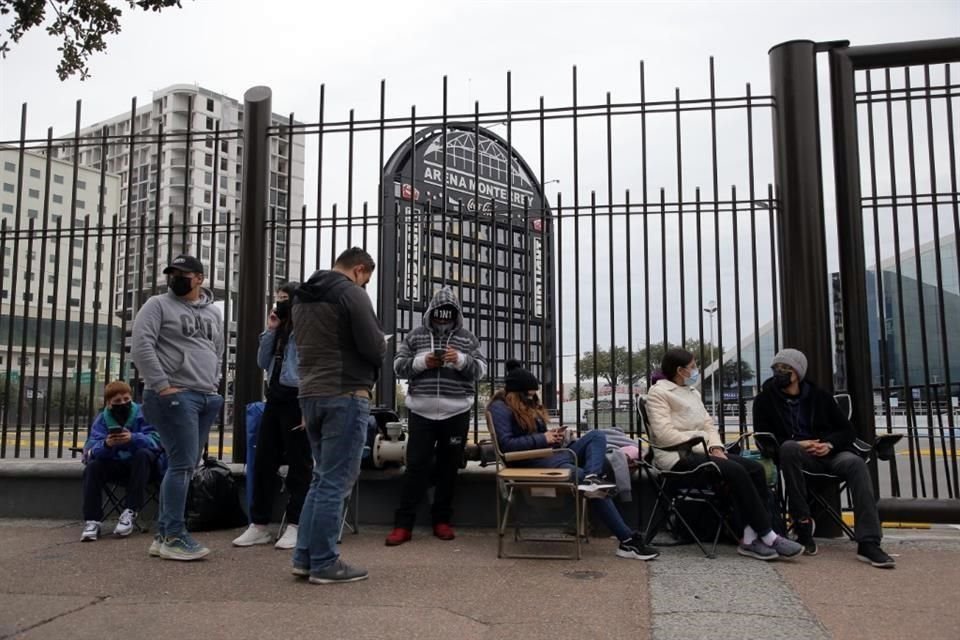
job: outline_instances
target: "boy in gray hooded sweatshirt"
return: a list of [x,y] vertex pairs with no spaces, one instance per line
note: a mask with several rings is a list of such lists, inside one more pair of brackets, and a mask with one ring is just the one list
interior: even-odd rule
[[209,290],[201,286],[204,279],[202,262],[192,256],[180,255],[162,272],[168,275],[169,292],[149,298],[137,313],[133,326],[131,355],[139,374],[144,380],[143,412],[149,423],[155,426],[170,464],[161,484],[157,534],[149,550],[150,555],[175,560],[194,560],[206,556],[210,550],[194,540],[185,529],[184,512],[188,486],[211,427],[223,405],[223,398],[217,393],[224,342],[222,317]]
[[395,513],[395,527],[386,540],[387,546],[396,546],[411,539],[417,508],[427,489],[431,474],[431,463],[435,455],[435,491],[432,513],[434,535],[443,540],[454,539],[454,532],[451,525],[453,497],[469,424],[470,411],[474,403],[474,384],[486,374],[487,364],[479,348],[479,340],[464,327],[460,303],[450,286],[445,286],[435,294],[423,318],[422,326],[412,329],[398,349],[393,363],[397,376],[409,380],[406,404],[409,411],[409,437],[406,449],[406,468],[400,506]]

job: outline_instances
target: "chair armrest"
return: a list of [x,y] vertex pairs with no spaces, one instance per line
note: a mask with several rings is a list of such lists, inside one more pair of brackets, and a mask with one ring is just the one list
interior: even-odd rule
[[856,453],[862,457],[868,456],[872,452],[873,448],[867,443],[859,438],[855,438],[851,445],[852,450]]
[[891,460],[895,455],[894,447],[902,438],[904,434],[885,434],[877,436],[873,448],[877,459],[885,461]]
[[556,454],[562,454],[565,452],[572,457],[572,462],[576,465],[576,455],[572,450],[565,448],[543,448],[520,451],[508,452],[503,454],[504,461],[508,463],[511,462],[548,458]]
[[740,434],[738,438],[730,443],[726,443],[723,445],[724,449],[727,453],[734,453],[740,450],[745,440],[752,436],[753,432],[747,432]]
[[698,445],[706,446],[705,439],[701,436],[697,436],[686,441],[676,444],[664,447],[660,447],[655,445],[651,445],[652,447],[663,451],[676,452],[688,452]]
[[754,432],[752,436],[762,456],[768,458],[777,460],[780,443],[775,435],[769,432]]

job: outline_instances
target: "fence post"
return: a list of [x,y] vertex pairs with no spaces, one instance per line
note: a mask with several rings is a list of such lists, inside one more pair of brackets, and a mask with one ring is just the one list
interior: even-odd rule
[[266,263],[266,216],[268,201],[269,167],[269,147],[268,128],[271,122],[272,106],[272,91],[266,86],[254,86],[244,93],[243,164],[239,253],[239,279],[237,293],[237,325],[236,362],[234,372],[233,439],[233,461],[239,463],[246,462],[246,405],[250,402],[262,400],[262,375],[256,361],[258,335],[262,329],[264,314]]
[[[807,376],[829,391],[834,388],[826,250],[816,61],[817,45],[811,41],[790,41],[775,46],[769,51],[772,95],[774,103],[773,124],[775,175],[778,203],[777,230],[780,282],[780,302],[783,345],[804,351],[808,358]],[[842,532],[830,519],[814,512],[820,535],[837,536]],[[834,491],[832,495],[823,494],[836,509],[840,507],[840,492]]]
[[817,45],[813,41],[799,40],[776,45],[769,51],[773,108],[773,129],[776,184],[779,208],[777,222],[780,281],[780,306],[784,345],[803,351],[809,357],[808,376],[827,391],[833,389],[832,345],[829,320],[830,315],[823,198],[816,62]]

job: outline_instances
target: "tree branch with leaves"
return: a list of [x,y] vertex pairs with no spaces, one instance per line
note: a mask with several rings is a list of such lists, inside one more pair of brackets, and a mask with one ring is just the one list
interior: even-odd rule
[[12,23],[4,29],[6,37],[0,44],[0,54],[5,59],[11,50],[10,43],[17,44],[27,32],[50,21],[45,30],[48,34],[61,40],[61,58],[56,70],[61,82],[78,73],[82,81],[90,77],[88,61],[93,54],[107,50],[105,36],[121,33],[120,21],[123,11],[121,7],[125,4],[134,9],[157,12],[170,7],[181,8],[181,0],[0,0],[0,15],[5,23],[12,15]]

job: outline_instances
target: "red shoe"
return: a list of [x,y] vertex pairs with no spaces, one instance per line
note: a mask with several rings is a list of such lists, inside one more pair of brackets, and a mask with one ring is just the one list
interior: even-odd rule
[[396,527],[386,538],[385,541],[385,546],[397,546],[411,540],[412,536],[412,531],[408,529]]
[[433,532],[435,536],[442,540],[453,540],[455,537],[454,529],[447,523],[439,523],[433,525]]

